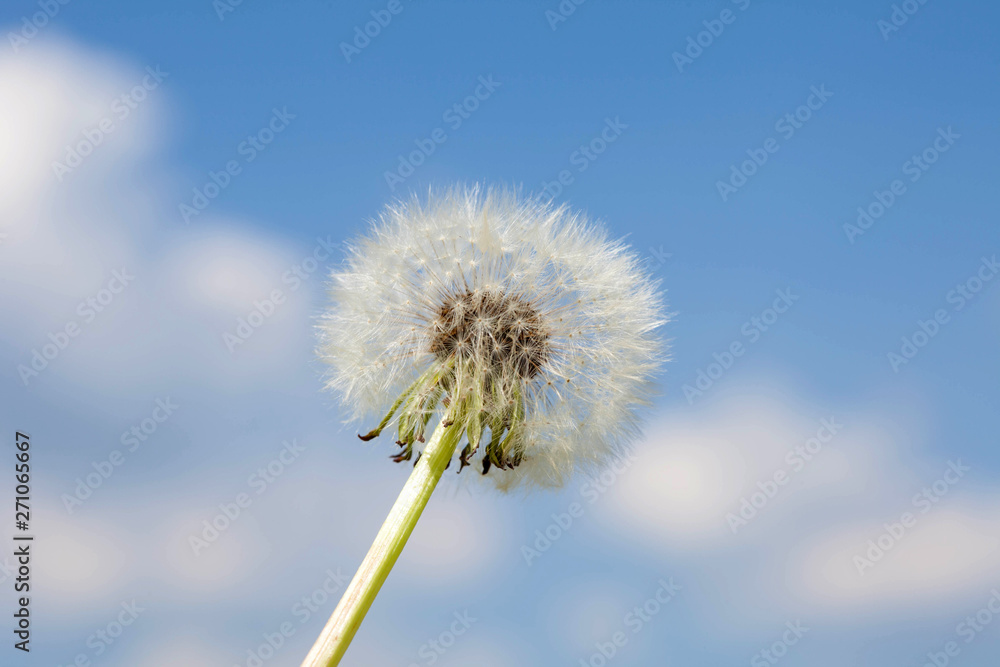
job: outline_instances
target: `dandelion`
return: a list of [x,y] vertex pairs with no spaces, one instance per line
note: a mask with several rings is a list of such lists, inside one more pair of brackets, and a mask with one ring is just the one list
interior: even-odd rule
[[581,215],[507,190],[458,187],[430,196],[426,204],[414,199],[388,206],[367,235],[349,246],[343,266],[332,275],[332,309],[323,319],[319,354],[331,367],[329,383],[358,420],[371,419],[374,428],[358,437],[370,441],[390,429],[395,435],[394,462],[414,461],[414,469],[356,576],[302,667],[337,665],[446,468],[457,458],[456,471],[501,488],[559,487],[576,471],[593,471],[617,456],[638,433],[639,409],[649,401],[653,378],[664,359],[664,347],[656,332],[665,321],[658,285],[648,277],[635,255]]

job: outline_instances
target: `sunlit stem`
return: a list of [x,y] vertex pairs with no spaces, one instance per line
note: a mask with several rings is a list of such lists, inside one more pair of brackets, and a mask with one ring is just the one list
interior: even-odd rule
[[448,416],[439,423],[375,539],[373,544],[328,622],[302,664],[302,667],[330,667],[338,665],[381,587],[401,552],[437,483],[448,464],[464,431],[465,415],[458,414],[459,406],[454,404]]

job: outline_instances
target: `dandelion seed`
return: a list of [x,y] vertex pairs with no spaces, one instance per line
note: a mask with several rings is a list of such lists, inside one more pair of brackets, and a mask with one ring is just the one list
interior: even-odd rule
[[649,400],[650,380],[663,360],[663,346],[655,332],[665,320],[656,284],[647,277],[637,258],[580,215],[505,191],[474,188],[454,188],[423,203],[415,199],[388,207],[369,234],[351,245],[344,265],[334,275],[331,290],[334,306],[323,322],[320,355],[332,368],[328,386],[339,391],[355,418],[380,418],[396,396],[407,395],[376,431],[396,422],[400,439],[412,447],[415,421],[443,418],[429,413],[429,400],[437,391],[458,398],[454,421],[478,441],[479,428],[500,430],[501,444],[479,448],[474,442],[467,463],[490,457],[497,468],[487,478],[500,488],[561,485],[575,470],[592,469],[615,457],[637,431],[637,409]]

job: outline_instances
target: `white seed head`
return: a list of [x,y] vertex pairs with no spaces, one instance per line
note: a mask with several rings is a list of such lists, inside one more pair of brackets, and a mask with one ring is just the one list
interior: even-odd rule
[[343,265],[333,272],[330,292],[334,305],[321,323],[320,357],[332,366],[328,386],[338,391],[354,418],[386,417],[365,439],[376,436],[395,419],[402,451],[393,458],[407,461],[434,418],[464,429],[469,441],[459,456],[460,468],[473,463],[502,490],[522,486],[559,486],[576,470],[592,470],[618,455],[637,433],[639,408],[648,403],[653,379],[665,358],[665,347],[657,332],[666,319],[657,287],[624,244],[608,240],[603,229],[563,206],[557,208],[510,190],[460,186],[430,195],[424,204],[415,198],[387,206],[367,235],[350,244]]

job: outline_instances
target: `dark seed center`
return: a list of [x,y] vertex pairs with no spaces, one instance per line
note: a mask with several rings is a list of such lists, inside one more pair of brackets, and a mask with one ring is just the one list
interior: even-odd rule
[[431,342],[430,351],[441,359],[456,358],[485,364],[492,375],[501,376],[506,372],[513,372],[522,378],[531,378],[538,374],[548,355],[548,336],[537,311],[523,297],[485,290],[475,290],[448,296],[438,309],[431,326]]

